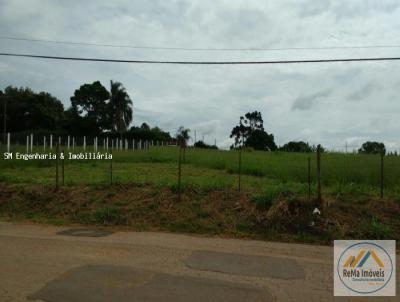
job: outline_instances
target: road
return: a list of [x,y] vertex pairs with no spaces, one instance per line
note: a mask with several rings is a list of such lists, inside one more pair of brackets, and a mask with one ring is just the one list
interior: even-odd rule
[[[333,251],[332,247],[245,240],[199,237],[186,235],[146,232],[117,232],[111,233],[83,229],[78,226],[61,227],[0,222],[0,301],[50,301],[54,302],[81,301],[213,301],[366,301],[358,298],[333,298]],[[384,301],[399,301],[395,298],[389,298]]]

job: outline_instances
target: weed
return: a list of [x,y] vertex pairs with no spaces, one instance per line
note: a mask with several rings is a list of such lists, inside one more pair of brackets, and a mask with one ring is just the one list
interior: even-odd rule
[[364,227],[366,235],[371,239],[383,240],[388,239],[393,239],[393,233],[394,233],[391,227],[387,225],[383,224],[375,217],[374,216],[371,220],[370,224],[366,224]]
[[129,202],[125,200],[118,200],[114,202],[114,205],[119,206],[119,207],[126,206]]
[[265,210],[270,208],[274,202],[275,201],[281,196],[287,193],[288,192],[286,188],[284,186],[280,185],[274,185],[267,187],[262,193],[254,196],[252,200],[253,200],[258,208],[263,209]]
[[109,225],[115,225],[122,224],[122,220],[121,211],[117,208],[111,208],[107,207],[105,208],[100,208],[96,210],[93,216],[94,223],[98,224]]

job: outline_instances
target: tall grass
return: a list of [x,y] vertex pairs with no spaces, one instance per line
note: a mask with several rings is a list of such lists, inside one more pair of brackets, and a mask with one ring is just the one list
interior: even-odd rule
[[[312,153],[308,154],[296,153],[251,151],[242,153],[242,174],[251,176],[266,178],[281,183],[288,183],[292,182],[307,183],[307,159],[311,158],[311,177],[314,182],[316,175],[316,155]],[[374,155],[344,154],[324,153],[321,160],[322,172],[322,185],[336,189],[361,186],[376,188],[380,185],[380,156]],[[122,181],[136,180],[140,182],[146,182],[146,177],[154,179],[158,177],[161,182],[171,184],[168,178],[174,175],[179,153],[178,147],[155,147],[148,150],[113,151],[113,156],[116,170],[114,175]],[[224,172],[217,175],[204,170],[201,177],[205,177],[208,172],[210,177],[227,177],[238,173],[238,151],[187,149],[184,164],[197,168]],[[48,172],[54,167],[55,162],[50,160],[31,160],[27,161],[19,160],[6,160],[2,157],[0,161],[0,179],[5,180],[14,178],[21,180],[26,179],[35,169],[40,168],[43,178],[51,178],[52,172]],[[107,177],[107,171],[108,163],[103,160],[66,160],[65,163],[69,170],[77,175],[83,171],[101,169],[100,175],[93,175],[94,179]],[[396,192],[400,191],[400,157],[386,156],[384,165],[385,187]],[[151,165],[139,166],[135,172],[135,165],[150,163],[166,164],[164,168],[151,172]],[[26,152],[24,147],[12,146],[12,151]],[[207,180],[208,184],[217,183],[222,186],[223,181],[219,180],[212,181]],[[75,148],[74,152],[83,152],[82,148]],[[36,148],[35,152],[43,152],[43,148]],[[86,152],[92,152],[93,148],[87,148]],[[129,172],[126,176],[122,171]],[[106,152],[100,148],[100,152]],[[231,179],[226,182],[232,183]],[[165,177],[161,174],[165,173]]]

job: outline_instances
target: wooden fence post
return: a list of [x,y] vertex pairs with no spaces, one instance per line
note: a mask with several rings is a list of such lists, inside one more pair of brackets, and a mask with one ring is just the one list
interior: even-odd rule
[[321,182],[321,145],[318,145],[317,148],[317,182],[318,200],[318,204],[321,208],[322,206],[322,201]]
[[179,150],[178,167],[178,202],[182,201],[181,200],[181,170],[182,154],[182,146],[179,146]]
[[10,153],[10,134],[8,131],[7,136],[7,152]]
[[380,185],[380,197],[383,198],[384,196],[384,154],[382,151],[381,156],[381,162]]
[[64,150],[61,151],[63,155],[63,157],[61,161],[62,169],[61,173],[62,171],[62,186],[66,185],[65,184],[65,175],[64,170],[65,172],[64,161]]
[[57,144],[56,153],[56,190],[58,190],[59,186],[59,176],[58,178],[59,174],[59,144]]
[[239,159],[238,163],[239,167],[238,176],[238,189],[240,193],[241,190],[241,174],[242,158],[242,148],[240,148],[239,153]]
[[311,198],[311,160],[312,159],[308,158],[308,200],[312,199]]
[[113,183],[113,155],[112,157],[113,153],[113,151],[111,148],[110,153],[111,157],[110,162],[110,185],[114,184]]

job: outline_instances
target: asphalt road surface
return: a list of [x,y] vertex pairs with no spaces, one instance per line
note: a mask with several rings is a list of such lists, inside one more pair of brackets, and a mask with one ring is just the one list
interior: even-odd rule
[[[42,301],[61,302],[100,301],[145,301],[150,302],[167,301],[250,301],[254,302],[285,301],[366,301],[360,298],[333,297],[333,248],[324,246],[315,246],[246,240],[211,238],[162,233],[140,232],[110,232],[78,227],[62,227],[4,223],[0,222],[0,301]],[[398,297],[383,299],[387,301],[399,301]],[[367,301],[383,301],[377,297]],[[399,262],[397,262],[397,276],[399,276]]]

